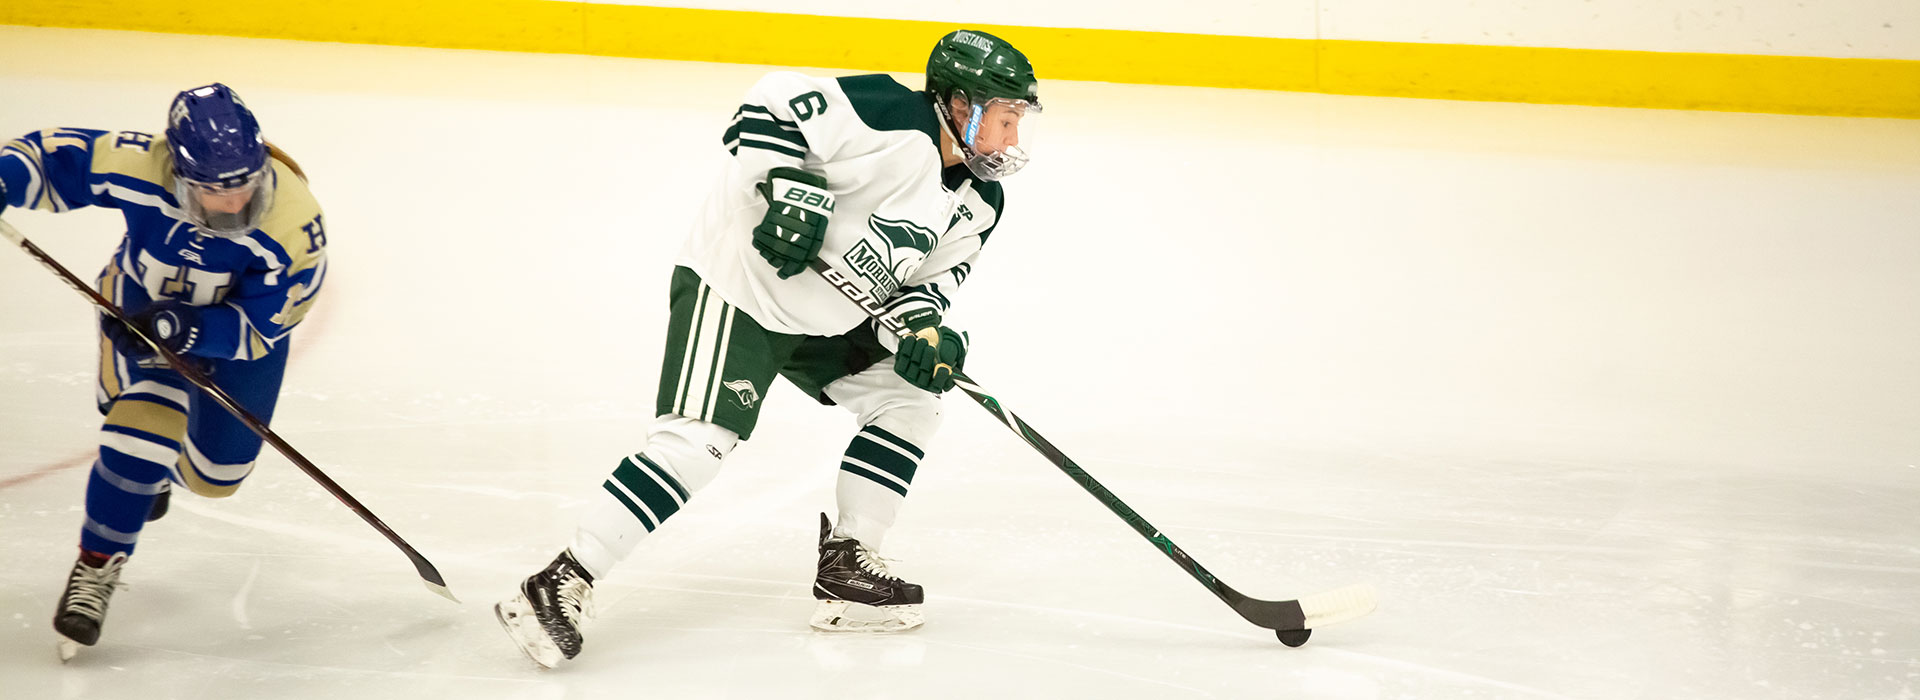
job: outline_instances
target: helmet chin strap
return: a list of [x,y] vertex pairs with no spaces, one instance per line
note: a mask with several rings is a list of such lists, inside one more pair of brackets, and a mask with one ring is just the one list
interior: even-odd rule
[[950,107],[944,104],[937,104],[936,108],[939,115],[942,132],[952,143],[952,148],[950,152],[957,151],[960,160],[964,161],[972,155],[971,146],[959,136],[954,126],[952,113]]
[[968,155],[978,154],[973,145],[977,139],[984,112],[982,105],[974,104],[970,108],[970,114],[967,124],[964,142],[970,151],[976,151]]
[[956,132],[954,120],[950,106],[941,105],[940,111],[943,130],[952,138],[963,159],[983,156],[974,145],[985,114],[984,105],[970,103],[968,109],[969,115],[963,132]]

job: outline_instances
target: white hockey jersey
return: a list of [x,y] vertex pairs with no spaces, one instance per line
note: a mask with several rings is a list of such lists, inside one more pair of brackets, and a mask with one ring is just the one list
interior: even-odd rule
[[823,176],[836,199],[820,258],[850,278],[861,281],[896,314],[929,307],[944,315],[1004,209],[1000,184],[977,179],[962,164],[943,169],[937,115],[925,93],[908,89],[884,74],[822,79],[786,71],[768,74],[751,89],[722,140],[733,157],[676,262],[694,270],[723,299],[773,332],[819,336],[842,335],[868,319],[867,313],[811,270],[783,281],[752,245],[752,229],[761,222],[768,205],[756,188],[774,167],[796,167]]

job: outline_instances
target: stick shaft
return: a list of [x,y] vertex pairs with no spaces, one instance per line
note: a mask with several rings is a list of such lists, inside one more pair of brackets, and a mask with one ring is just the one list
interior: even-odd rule
[[[1089,493],[1099,500],[1137,532],[1222,600],[1230,605],[1245,599],[1221,582],[1177,545],[1103,485],[966,375],[955,372],[956,385]],[[888,331],[903,338],[911,335],[903,324],[886,311],[882,304],[856,282],[830,267],[823,260],[815,259],[809,265],[845,296],[863,309]]]
[[0,234],[13,242],[68,286],[83,295],[95,306],[115,320],[124,324],[139,338],[153,348],[173,370],[214,400],[268,444],[288,459],[406,554],[430,589],[451,599],[451,594],[437,569],[423,556],[348,492],[285,441],[194,365],[184,361],[176,353],[149,338],[144,330],[129,322],[125,314],[114,303],[85,283],[5,221],[0,221]]

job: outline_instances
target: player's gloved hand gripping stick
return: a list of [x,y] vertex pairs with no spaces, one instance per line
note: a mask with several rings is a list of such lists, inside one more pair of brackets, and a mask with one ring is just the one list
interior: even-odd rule
[[[1313,629],[1363,616],[1376,608],[1377,594],[1369,584],[1357,584],[1292,600],[1266,601],[1247,597],[1216,578],[1158,530],[959,370],[956,366],[950,374],[952,385],[961,389],[1148,540],[1244,618],[1258,626],[1273,630],[1285,645],[1296,647],[1306,643]],[[890,332],[902,337],[902,347],[916,336],[905,323],[887,314],[883,305],[853,280],[830,268],[825,262],[814,258],[808,265],[850,300],[859,305]]]
[[895,355],[895,372],[914,386],[936,394],[942,393],[955,387],[955,378],[964,366],[967,349],[966,335],[940,324],[937,315],[925,314],[916,319],[903,320],[903,333]]
[[131,360],[140,361],[155,357],[154,349],[132,332],[129,328],[139,328],[141,334],[184,359],[197,343],[200,331],[198,310],[194,306],[177,300],[162,299],[154,302],[140,312],[130,316],[125,324],[111,318],[102,324],[103,330],[117,351]]
[[[243,407],[230,395],[210,380],[197,364],[183,360],[175,348],[185,344],[184,336],[169,333],[164,340],[153,335],[155,317],[149,315],[139,320],[131,319],[110,301],[76,277],[5,221],[0,221],[0,234],[20,247],[69,286],[84,296],[109,317],[108,326],[120,326],[118,331],[150,349],[190,382],[213,399],[399,548],[410,559],[429,590],[457,602],[437,569],[423,556],[363,505]],[[179,323],[178,314],[171,323]]]
[[779,167],[771,170],[766,181],[756,187],[768,204],[768,210],[760,224],[753,229],[752,244],[765,260],[776,268],[781,279],[790,278],[802,272],[822,248],[829,219],[834,206],[834,200],[823,177],[792,167]]

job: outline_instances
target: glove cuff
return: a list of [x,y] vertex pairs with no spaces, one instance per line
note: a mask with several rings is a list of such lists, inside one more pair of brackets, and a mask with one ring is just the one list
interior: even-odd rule
[[916,334],[923,330],[940,326],[941,316],[937,311],[931,308],[918,309],[906,311],[899,316],[901,323],[910,331]]

